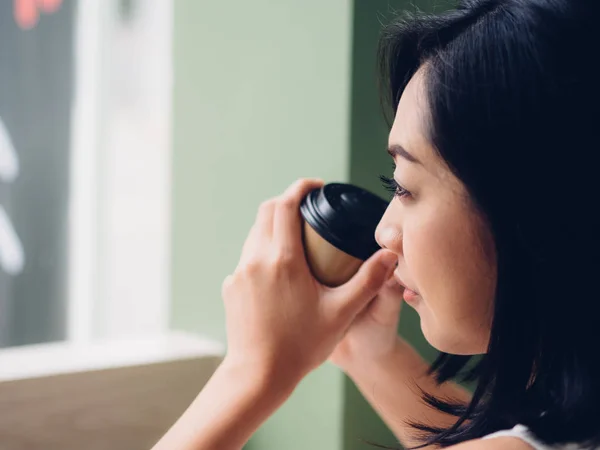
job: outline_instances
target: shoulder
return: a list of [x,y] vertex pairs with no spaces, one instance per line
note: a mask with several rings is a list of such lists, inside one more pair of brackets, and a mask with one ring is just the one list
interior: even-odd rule
[[519,437],[508,436],[504,437],[498,437],[491,439],[476,439],[464,442],[447,448],[447,450],[531,450],[534,448]]

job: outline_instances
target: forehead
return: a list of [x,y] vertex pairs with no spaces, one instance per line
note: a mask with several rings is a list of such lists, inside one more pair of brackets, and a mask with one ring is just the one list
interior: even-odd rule
[[398,105],[394,122],[389,137],[389,146],[399,144],[420,161],[424,170],[434,177],[445,186],[455,188],[460,185],[462,191],[462,183],[455,177],[447,164],[442,158],[429,138],[429,110],[425,87],[426,69],[420,68],[411,79],[404,90]]
[[397,108],[394,122],[389,137],[389,145],[400,144],[416,157],[420,160],[430,159],[433,155],[431,149],[427,152],[427,147],[432,147],[426,137],[426,129],[427,105],[424,87],[425,87],[423,69],[419,69],[413,77],[411,78],[403,92]]

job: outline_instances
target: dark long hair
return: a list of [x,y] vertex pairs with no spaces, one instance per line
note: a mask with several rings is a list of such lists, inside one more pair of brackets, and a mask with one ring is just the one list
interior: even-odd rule
[[469,405],[454,404],[424,395],[425,402],[458,417],[455,425],[447,429],[424,424],[412,424],[428,443],[447,446],[519,424],[525,424],[541,440],[549,444],[573,442],[591,446],[600,445],[600,365],[596,351],[600,337],[600,247],[600,123],[599,34],[597,30],[599,0],[472,0],[461,2],[458,8],[439,15],[416,14],[405,15],[386,27],[380,41],[379,58],[385,99],[393,112],[408,81],[419,68],[424,68],[429,139],[446,163],[467,188],[475,205],[489,225],[495,240],[498,272],[493,321],[488,351],[475,366],[465,371],[469,357],[441,354],[430,369],[440,383],[455,378],[468,378],[478,383]]

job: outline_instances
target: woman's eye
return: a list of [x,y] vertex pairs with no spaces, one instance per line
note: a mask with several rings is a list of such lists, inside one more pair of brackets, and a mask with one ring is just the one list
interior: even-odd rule
[[411,193],[396,182],[395,179],[382,175],[380,175],[380,179],[385,189],[392,193],[395,196],[401,198],[406,197],[411,195]]

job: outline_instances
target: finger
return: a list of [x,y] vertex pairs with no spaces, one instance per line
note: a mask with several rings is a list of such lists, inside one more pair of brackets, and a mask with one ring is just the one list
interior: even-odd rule
[[318,179],[300,179],[290,186],[282,195],[279,199],[275,213],[274,224],[275,239],[280,245],[298,250],[302,245],[301,238],[301,231],[302,221],[300,211],[300,205],[302,201],[312,190],[317,189],[323,186],[324,182]]
[[273,224],[274,216],[277,204],[277,199],[271,199],[262,203],[259,207],[253,228],[258,240],[271,241],[273,234]]
[[369,318],[378,324],[388,328],[397,329],[403,300],[403,295],[404,289],[402,285],[398,284],[394,278],[390,278],[384,285],[375,298],[367,307],[365,311]]
[[273,221],[276,204],[275,198],[264,202],[259,206],[256,218],[243,245],[238,267],[246,263],[249,259],[254,258],[261,249],[265,249],[272,240],[273,226]]
[[229,292],[229,291],[233,285],[233,277],[232,275],[228,275],[223,281],[221,287],[221,296],[222,300],[226,299]]
[[389,279],[396,266],[397,260],[397,256],[392,252],[388,250],[380,250],[363,264],[355,276],[345,284],[334,290],[335,294],[335,300],[328,303],[335,309],[334,314],[344,320],[353,319],[378,293]]
[[251,257],[256,254],[257,240],[257,233],[255,224],[253,224],[249,231],[247,236],[242,247],[239,260],[235,270],[236,271],[242,266],[246,264]]

